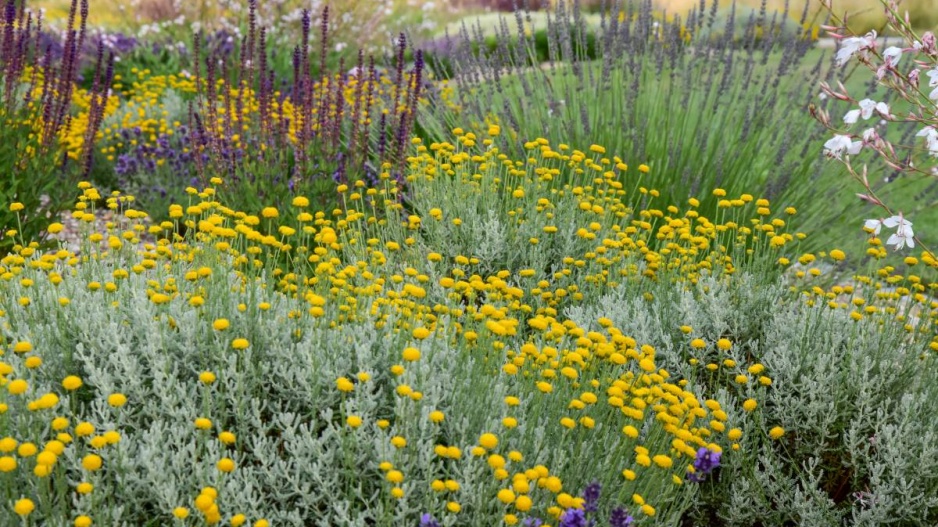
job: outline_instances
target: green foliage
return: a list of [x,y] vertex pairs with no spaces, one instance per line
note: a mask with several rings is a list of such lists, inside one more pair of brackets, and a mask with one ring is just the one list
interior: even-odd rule
[[[704,13],[685,20],[665,20],[646,4],[639,13],[613,11],[603,18],[596,40],[598,60],[590,61],[588,23],[574,12],[557,11],[547,29],[550,64],[535,68],[527,67],[538,52],[537,33],[508,35],[509,20],[499,38],[508,42],[524,41],[524,48],[501,47],[495,55],[473,57],[469,50],[479,40],[465,31],[456,43],[449,85],[436,93],[421,118],[422,129],[433,141],[445,136],[452,127],[467,123],[498,123],[505,131],[500,146],[510,152],[521,152],[524,143],[543,136],[553,143],[597,144],[651,166],[652,170],[635,183],[662,191],[670,204],[706,189],[725,187],[730,193],[757,192],[782,205],[793,205],[808,215],[823,208],[813,197],[829,189],[830,179],[820,178],[822,134],[813,128],[806,131],[805,114],[808,103],[817,102],[814,85],[832,75],[826,59],[805,60],[812,43],[799,34],[766,30],[764,38],[755,38],[758,25],[771,26],[771,14],[746,20],[748,41],[742,46]],[[715,198],[704,198],[703,213],[712,216],[718,204]]]
[[[68,209],[76,180],[69,178],[71,164],[63,165],[62,154],[56,149],[46,150],[39,140],[33,124],[37,116],[32,112],[17,109],[13,114],[0,109],[0,170],[3,174],[0,189],[0,255],[11,251],[15,245],[30,241],[42,240],[44,231],[50,223],[57,221],[58,213]],[[19,211],[11,211],[12,203],[20,203],[24,208]],[[13,235],[8,231],[16,231]]]

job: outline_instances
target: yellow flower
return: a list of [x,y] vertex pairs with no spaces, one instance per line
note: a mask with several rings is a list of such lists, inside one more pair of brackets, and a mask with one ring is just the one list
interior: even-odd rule
[[82,460],[82,467],[87,470],[92,472],[100,469],[102,465],[102,461],[101,457],[95,454],[87,454]]
[[213,328],[217,331],[222,331],[226,329],[230,326],[230,322],[224,318],[218,318],[213,323]]
[[18,500],[14,504],[14,512],[18,515],[24,518],[30,514],[35,508],[34,502],[27,498],[23,498]]
[[238,350],[243,350],[249,347],[250,344],[248,340],[244,338],[237,338],[232,341],[232,348]]
[[748,399],[744,401],[743,405],[743,409],[748,412],[752,412],[753,411],[757,408],[758,404],[756,400],[752,399]]
[[480,436],[479,441],[479,445],[486,449],[491,450],[497,447],[498,443],[498,439],[496,435],[491,433],[485,433]]
[[86,515],[81,515],[75,518],[73,523],[74,527],[90,527],[93,523],[92,519]]
[[348,393],[354,390],[354,385],[347,377],[341,377],[336,380],[336,386],[339,391]]
[[82,384],[81,379],[73,375],[69,375],[69,376],[62,380],[62,387],[69,391],[80,389]]
[[24,380],[20,379],[16,379],[8,383],[7,388],[8,392],[12,395],[20,395],[26,392],[28,388],[28,383]]
[[5,473],[11,472],[17,468],[17,462],[15,458],[11,456],[2,456],[0,459],[0,472]]
[[430,412],[428,417],[432,422],[437,423],[441,423],[445,418],[445,414],[441,411],[438,410]]
[[82,422],[75,426],[75,434],[80,437],[89,436],[95,433],[95,427],[90,423],[86,422]]
[[118,393],[113,394],[109,395],[107,400],[109,405],[113,407],[118,408],[124,406],[127,402],[127,398],[124,394]]
[[658,466],[662,468],[670,468],[673,464],[673,460],[669,457],[665,455],[657,455],[652,458],[653,462]]
[[362,425],[362,421],[361,417],[353,415],[347,416],[346,422],[348,426],[354,429],[359,427]]
[[835,250],[831,250],[829,254],[831,258],[837,261],[841,261],[845,259],[846,255],[843,251],[838,249],[833,249]]
[[188,508],[184,507],[176,507],[173,511],[173,515],[178,519],[184,519],[188,517],[190,512]]
[[514,492],[509,489],[501,489],[497,494],[497,499],[505,504],[510,504],[514,502],[516,498]]
[[419,327],[413,330],[413,337],[419,340],[425,339],[430,336],[430,331],[426,328],[422,327]]
[[13,349],[14,353],[25,353],[29,352],[33,350],[31,343],[24,341],[20,341],[15,343]]
[[406,439],[400,436],[393,436],[390,441],[393,446],[397,448],[404,448],[407,444]]
[[200,382],[207,385],[211,384],[215,382],[216,378],[215,374],[209,371],[204,371],[200,373],[199,378]]
[[777,440],[781,438],[785,434],[785,430],[780,426],[776,426],[769,431],[769,435],[773,440]]
[[278,210],[274,207],[264,207],[261,213],[262,217],[270,219],[271,218],[276,218],[279,214]]
[[17,202],[13,202],[15,203],[10,204],[9,209],[12,212],[17,212],[22,210],[26,207],[21,203]]
[[292,201],[292,205],[299,208],[308,207],[310,202],[307,197],[301,196],[296,196]]
[[216,465],[217,469],[222,472],[228,473],[232,472],[235,468],[235,462],[231,459],[226,457],[219,460]]
[[410,362],[416,361],[420,359],[421,355],[420,351],[414,347],[408,347],[403,350],[402,355],[403,360]]
[[212,424],[211,420],[207,418],[202,417],[195,419],[194,424],[195,427],[200,430],[207,430],[211,428]]

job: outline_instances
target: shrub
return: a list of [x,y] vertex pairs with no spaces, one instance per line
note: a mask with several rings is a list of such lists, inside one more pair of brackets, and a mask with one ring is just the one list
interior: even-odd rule
[[41,241],[42,234],[58,213],[68,207],[69,198],[65,190],[75,174],[91,174],[94,162],[94,141],[108,100],[107,90],[112,74],[112,55],[106,54],[99,43],[94,72],[94,82],[89,90],[80,90],[72,86],[79,72],[79,54],[84,42],[88,2],[83,0],[80,11],[76,0],[71,3],[70,20],[73,24],[78,15],[78,26],[67,33],[64,46],[67,51],[56,59],[41,30],[41,14],[34,18],[22,3],[9,0],[4,3],[0,57],[0,170],[5,181],[0,190],[0,198],[11,206],[0,211],[0,254],[5,254],[18,244]]

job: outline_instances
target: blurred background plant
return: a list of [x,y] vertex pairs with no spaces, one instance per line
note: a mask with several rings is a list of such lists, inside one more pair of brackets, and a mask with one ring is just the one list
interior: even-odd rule
[[113,55],[105,52],[104,42],[97,41],[94,65],[87,73],[92,77],[89,89],[79,89],[73,84],[79,77],[79,56],[85,44],[89,0],[73,1],[69,13],[68,31],[61,52],[55,53],[42,31],[42,15],[27,11],[17,0],[6,0],[3,5],[0,52],[0,171],[3,175],[3,184],[0,188],[0,200],[13,206],[0,210],[0,254],[10,251],[18,240],[41,240],[45,227],[56,219],[57,214],[69,207],[70,197],[66,193],[76,175],[89,176],[95,167],[94,143],[109,99],[108,91],[113,75]]

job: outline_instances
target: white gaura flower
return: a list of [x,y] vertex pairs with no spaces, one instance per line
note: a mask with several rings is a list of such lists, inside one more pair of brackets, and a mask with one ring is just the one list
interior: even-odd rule
[[883,219],[867,219],[864,223],[864,228],[872,232],[876,236],[878,236],[880,232],[883,225]]
[[840,159],[844,151],[849,155],[854,155],[860,152],[862,145],[862,141],[852,141],[850,136],[846,135],[835,135],[832,139],[828,140],[824,145],[826,155]]
[[859,102],[860,110],[851,110],[845,115],[843,120],[847,124],[853,124],[857,122],[858,117],[862,117],[865,121],[872,117],[874,111],[878,113],[883,117],[889,117],[889,108],[887,104],[883,102],[877,102],[870,99],[864,99]]
[[926,74],[929,78],[929,87],[936,88],[929,94],[929,98],[937,102],[938,102],[938,68],[936,68],[926,72]]
[[887,66],[895,67],[898,64],[901,58],[903,53],[903,49],[895,46],[891,46],[883,51],[883,57]]
[[838,51],[836,57],[837,65],[842,66],[855,54],[859,51],[873,48],[875,45],[875,41],[877,34],[875,29],[863,37],[852,37],[841,39],[841,47]]
[[895,246],[895,250],[899,250],[906,246],[915,248],[914,235],[912,228],[912,223],[902,217],[901,213],[898,215],[893,216],[882,221],[882,225],[888,228],[896,228],[897,232],[893,234],[887,239],[886,244]]
[[931,155],[938,157],[938,131],[932,126],[927,126],[916,134],[917,137],[925,137],[926,145]]

